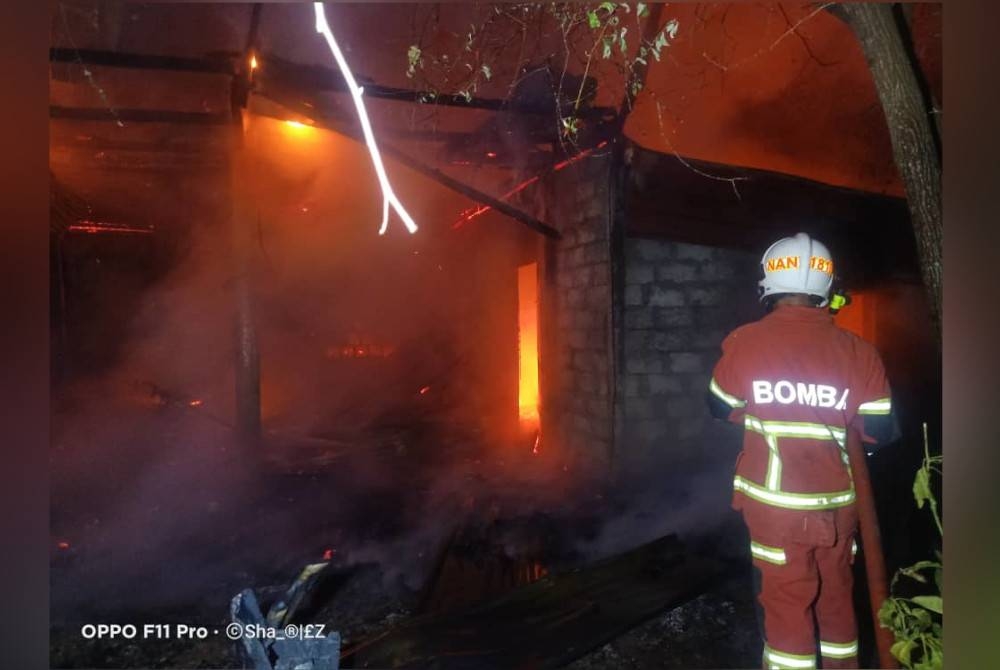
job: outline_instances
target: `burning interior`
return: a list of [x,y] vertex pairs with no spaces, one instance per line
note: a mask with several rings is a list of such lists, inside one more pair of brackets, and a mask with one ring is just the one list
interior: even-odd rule
[[[355,67],[394,191],[420,229],[411,236],[393,212],[385,235],[377,234],[384,198],[345,83],[323,49],[306,6],[113,7],[107,3],[61,2],[54,14],[51,74],[53,444],[52,565],[53,663],[63,667],[240,667],[240,652],[225,638],[193,644],[80,641],[79,622],[117,619],[224,624],[232,595],[249,586],[270,611],[306,564],[325,563],[286,620],[323,622],[341,633],[343,667],[414,667],[433,659],[443,667],[618,667],[610,641],[627,638],[634,654],[652,660],[666,643],[687,651],[679,663],[734,667],[758,662],[744,535],[728,508],[738,433],[710,420],[703,402],[720,341],[732,328],[762,315],[755,295],[760,252],[768,241],[805,226],[830,246],[855,297],[837,320],[881,348],[906,412],[901,446],[884,454],[882,506],[903,518],[894,471],[912,460],[919,421],[937,422],[938,360],[905,204],[876,159],[868,175],[845,177],[831,164],[808,173],[810,145],[770,166],[744,142],[728,163],[714,143],[685,155],[658,145],[648,97],[625,123],[615,94],[589,97],[572,143],[551,119],[566,102],[550,89],[551,66],[520,74],[506,94],[417,100],[393,61],[368,53],[364,37],[391,13],[426,18],[418,8],[331,6]],[[911,524],[885,530],[890,563],[901,564],[912,552]],[[386,43],[405,47],[410,24],[390,25]],[[174,44],[155,25],[190,30],[190,43]],[[838,49],[838,27],[816,28],[827,48]],[[703,622],[700,643],[683,632],[694,619]],[[580,95],[589,75],[570,69]],[[467,639],[460,623],[469,615],[477,633]],[[884,127],[877,125],[872,143],[885,149]],[[532,611],[531,635],[515,625]]]

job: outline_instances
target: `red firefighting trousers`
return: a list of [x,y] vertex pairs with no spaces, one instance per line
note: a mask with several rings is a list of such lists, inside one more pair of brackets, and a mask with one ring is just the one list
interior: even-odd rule
[[752,559],[760,578],[758,599],[762,609],[765,641],[763,667],[768,668],[857,668],[857,632],[852,595],[853,579],[852,568],[857,526],[857,515],[854,506],[818,511],[798,511],[777,508],[747,500],[741,507],[750,534]]

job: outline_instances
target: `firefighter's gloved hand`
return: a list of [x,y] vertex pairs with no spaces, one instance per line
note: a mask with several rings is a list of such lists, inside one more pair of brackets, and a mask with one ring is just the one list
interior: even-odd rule
[[864,442],[865,451],[870,455],[874,453],[884,446],[900,439],[901,432],[898,420],[894,412],[886,415],[865,415],[863,420]]

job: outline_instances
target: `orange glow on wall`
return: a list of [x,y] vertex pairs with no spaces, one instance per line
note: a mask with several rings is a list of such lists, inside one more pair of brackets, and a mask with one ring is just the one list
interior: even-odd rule
[[519,308],[518,327],[519,377],[519,417],[522,425],[536,425],[539,420],[538,331],[538,295],[537,262],[518,267],[518,304]]
[[875,308],[873,296],[862,293],[851,292],[851,302],[836,314],[835,321],[838,326],[870,342],[875,343]]

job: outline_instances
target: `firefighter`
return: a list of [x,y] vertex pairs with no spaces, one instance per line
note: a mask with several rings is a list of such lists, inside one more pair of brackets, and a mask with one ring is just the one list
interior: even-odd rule
[[762,258],[763,279],[759,283],[761,300],[769,310],[766,317],[732,331],[722,343],[722,356],[714,370],[707,397],[712,415],[744,426],[743,448],[736,461],[733,508],[741,512],[747,527],[764,638],[763,666],[768,669],[857,668],[857,631],[852,599],[852,566],[856,549],[857,517],[854,488],[846,448],[847,431],[856,430],[865,442],[876,446],[896,437],[890,390],[879,354],[869,343],[837,327],[827,309],[833,282],[833,261],[825,245],[800,232],[771,244]]

